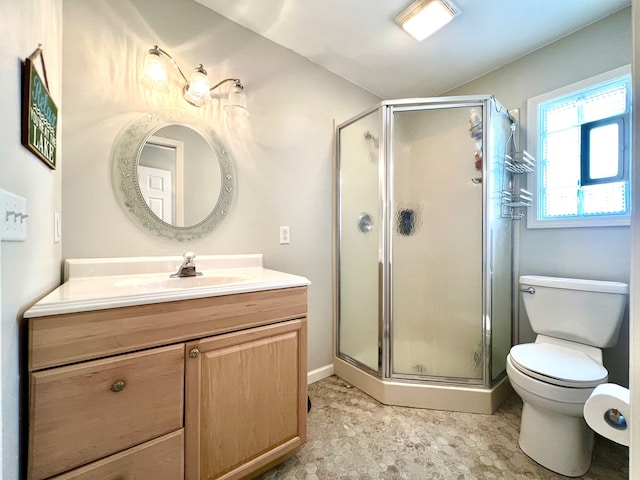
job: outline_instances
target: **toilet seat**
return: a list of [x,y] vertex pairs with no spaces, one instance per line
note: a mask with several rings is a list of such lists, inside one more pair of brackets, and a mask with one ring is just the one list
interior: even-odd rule
[[606,381],[608,377],[608,372],[603,366],[582,352],[557,345],[542,343],[531,343],[517,345],[511,348],[510,354],[513,366],[526,375],[550,384],[564,387],[585,388],[594,387]]

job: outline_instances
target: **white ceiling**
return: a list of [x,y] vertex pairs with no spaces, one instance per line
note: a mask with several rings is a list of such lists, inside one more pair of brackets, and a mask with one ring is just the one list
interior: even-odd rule
[[631,0],[452,0],[461,12],[451,23],[422,42],[417,42],[393,22],[394,17],[410,4],[409,0],[195,0],[203,5],[241,25],[297,53],[385,99],[408,97],[435,96],[480,76],[609,15],[631,4]]

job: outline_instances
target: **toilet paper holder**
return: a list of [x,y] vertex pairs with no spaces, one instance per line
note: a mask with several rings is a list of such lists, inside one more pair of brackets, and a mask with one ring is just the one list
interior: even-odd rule
[[618,409],[614,408],[609,408],[604,414],[604,419],[607,424],[612,427],[619,430],[624,430],[627,428],[627,424],[626,420],[624,416]]
[[628,389],[616,384],[606,383],[597,386],[585,403],[583,411],[585,421],[590,428],[600,435],[622,445],[629,446],[630,442],[630,427],[628,429],[630,417],[630,393]]

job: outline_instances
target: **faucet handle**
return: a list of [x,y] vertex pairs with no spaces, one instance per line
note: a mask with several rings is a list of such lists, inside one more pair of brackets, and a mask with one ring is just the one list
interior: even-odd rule
[[193,252],[186,252],[183,254],[184,262],[187,263],[192,263],[196,256]]

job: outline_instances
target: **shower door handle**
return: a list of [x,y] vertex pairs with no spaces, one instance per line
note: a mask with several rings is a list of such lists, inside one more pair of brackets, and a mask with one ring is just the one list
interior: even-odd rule
[[524,293],[535,294],[536,292],[535,288],[533,287],[529,287],[527,288],[523,288],[519,290],[520,292]]

